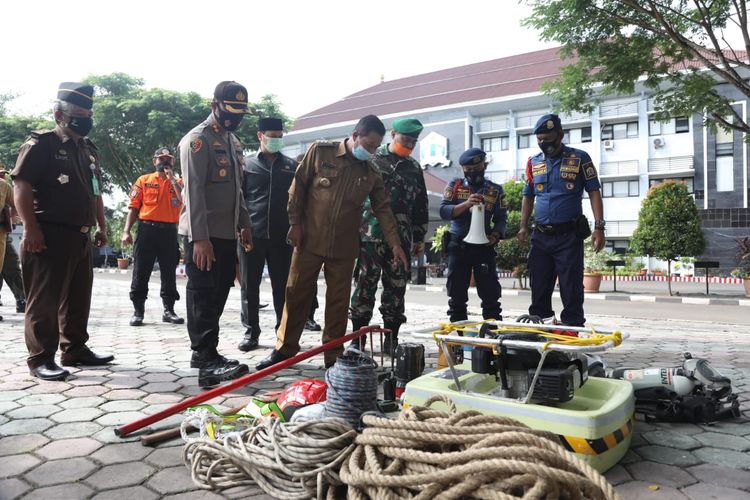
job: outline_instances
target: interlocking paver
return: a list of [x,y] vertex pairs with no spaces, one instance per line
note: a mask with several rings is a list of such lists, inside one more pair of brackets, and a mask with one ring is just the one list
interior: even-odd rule
[[[213,492],[204,490],[197,490],[199,491],[194,491],[182,493],[175,495],[170,495],[162,497],[163,500],[218,500],[226,498],[244,498],[241,496],[223,496]],[[253,496],[253,498],[259,498],[254,496]]]
[[682,490],[690,499],[697,500],[747,500],[750,496],[748,492],[706,483],[699,483]]
[[70,483],[78,481],[89,475],[93,471],[98,467],[93,462],[85,458],[71,458],[67,459],[55,460],[43,463],[30,472],[25,475],[26,479],[36,484],[44,486],[65,483]]
[[26,390],[11,390],[10,391],[0,392],[0,401],[12,401],[20,399],[29,394]]
[[703,448],[692,451],[697,457],[703,462],[739,469],[750,469],[750,454],[736,451],[719,448]]
[[0,414],[5,414],[11,410],[21,407],[18,403],[11,401],[3,401],[1,402],[0,403]]
[[141,387],[141,391],[142,390],[149,393],[171,393],[179,389],[182,384],[174,382],[155,382],[153,383],[149,383]]
[[97,407],[108,401],[98,396],[89,396],[87,397],[78,397],[64,401],[58,404],[63,408],[68,409],[92,407]]
[[6,413],[7,417],[14,419],[35,418],[40,418],[47,417],[62,410],[61,407],[54,405],[34,405],[21,407]]
[[30,418],[10,421],[0,426],[0,436],[5,435],[17,435],[31,433],[38,433],[42,432],[53,425],[53,422],[45,418]]
[[30,485],[24,481],[18,478],[11,478],[9,479],[0,480],[0,497],[4,500],[14,500],[21,497],[26,492],[31,489]]
[[116,426],[128,423],[134,420],[143,418],[146,414],[142,412],[128,411],[123,412],[107,413],[96,419],[96,422],[104,426]]
[[643,433],[642,436],[648,443],[655,445],[661,445],[685,450],[689,450],[697,448],[701,446],[701,442],[696,439],[700,434],[693,436],[683,434],[667,430],[658,430],[655,431]]
[[63,395],[70,398],[85,397],[89,397],[98,396],[110,390],[109,388],[101,386],[94,385],[92,386],[81,386],[70,389],[64,392]]
[[714,484],[731,488],[745,490],[750,492],[750,472],[736,469],[723,467],[712,464],[702,464],[686,469],[687,471],[701,482]]
[[137,400],[118,400],[116,401],[110,401],[99,406],[100,409],[106,412],[115,412],[136,411],[141,409],[147,405],[147,403]]
[[0,477],[5,478],[19,475],[30,469],[40,463],[40,460],[32,455],[28,454],[20,454],[18,455],[11,455],[0,457]]
[[49,460],[53,460],[57,459],[87,456],[102,446],[100,442],[87,437],[64,439],[57,440],[42,447],[35,453]]
[[739,451],[745,451],[750,449],[750,441],[742,437],[729,434],[725,434],[710,432],[695,435],[695,439],[699,441],[704,445],[708,447],[722,448]]
[[102,397],[109,400],[122,400],[139,399],[147,394],[141,390],[135,389],[115,389],[117,390],[112,390],[103,394]]
[[139,378],[125,377],[108,378],[105,384],[103,385],[112,389],[133,389],[138,388],[147,384],[148,382]]
[[680,468],[675,466],[646,461],[641,461],[627,466],[627,469],[634,479],[650,483],[681,488],[697,482],[697,480],[687,472]]
[[90,497],[94,490],[80,483],[72,483],[36,489],[24,497],[24,500],[48,500],[52,499],[69,500],[82,500]]
[[172,373],[148,373],[141,378],[149,383],[160,382],[172,382],[176,380],[178,376]]
[[106,490],[94,496],[91,500],[151,500],[159,498],[160,496],[142,486],[133,486],[135,487],[119,488],[115,490]]
[[90,436],[102,429],[102,426],[94,422],[72,422],[68,423],[58,424],[48,429],[44,433],[44,435],[52,439],[61,439],[76,438]]
[[631,481],[633,479],[623,465],[616,465],[605,473],[605,477],[611,484],[616,485],[620,484],[627,481]]
[[138,462],[128,462],[126,463],[105,466],[87,478],[85,482],[97,490],[125,487],[140,484],[154,472],[154,468],[148,465]]
[[170,446],[172,447],[160,448],[155,450],[146,457],[146,461],[159,467],[164,468],[183,464],[182,457],[182,446]]
[[44,445],[49,442],[48,438],[40,434],[22,434],[6,437],[0,439],[0,456],[17,454],[30,452]]
[[91,455],[91,458],[106,465],[124,462],[137,461],[141,460],[148,455],[152,453],[152,449],[141,445],[139,442],[129,442],[131,443],[111,444],[106,445]]
[[95,408],[74,408],[63,410],[53,415],[49,418],[59,423],[83,421],[91,421],[103,414],[102,410]]
[[178,493],[192,490],[197,488],[193,483],[187,470],[184,466],[178,466],[163,469],[150,478],[146,485],[150,488],[162,494]]
[[102,376],[88,376],[80,377],[76,376],[67,382],[74,386],[80,386],[99,385],[107,381],[108,379]]
[[683,450],[661,446],[654,446],[650,445],[637,448],[637,453],[645,459],[660,463],[669,465],[686,466],[695,465],[701,462],[698,458],[689,452]]
[[617,491],[624,500],[686,500],[689,498],[678,490],[672,487],[662,486],[652,489],[650,487],[658,486],[652,484],[639,481],[631,481],[617,486]]

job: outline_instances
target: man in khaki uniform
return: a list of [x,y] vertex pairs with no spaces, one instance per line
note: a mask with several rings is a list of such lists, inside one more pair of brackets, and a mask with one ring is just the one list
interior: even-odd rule
[[201,387],[216,385],[224,381],[238,378],[248,372],[247,366],[221,356],[217,351],[219,336],[219,321],[235,276],[237,237],[248,252],[251,248],[251,222],[242,195],[241,186],[244,158],[242,145],[234,133],[245,114],[249,113],[246,88],[234,81],[223,81],[216,87],[210,116],[186,135],[178,145],[184,179],[183,202],[179,219],[179,234],[183,236],[186,270],[188,281],[186,288],[187,326],[193,352],[190,367],[200,368],[198,382]]
[[[381,143],[386,130],[383,124],[375,115],[367,115],[358,122],[351,136],[342,142],[317,142],[310,147],[297,170],[289,192],[288,213],[290,225],[289,242],[295,247],[286,288],[285,304],[280,326],[277,332],[277,345],[270,355],[256,366],[260,370],[289,358],[300,350],[299,341],[315,293],[318,274],[323,264],[326,283],[326,300],[325,323],[322,339],[324,343],[344,335],[347,327],[347,314],[354,262],[359,252],[359,232],[363,204],[368,195],[374,213],[381,225],[385,239],[392,250],[395,262],[407,267],[408,263],[401,244],[382,177],[369,160]],[[342,347],[325,352],[325,365],[330,367],[343,351]]]
[[[4,179],[5,173],[4,167],[0,164],[0,270],[2,269],[5,257],[6,241],[7,234],[12,230],[12,208],[14,207],[13,198],[13,189],[9,183]],[[2,281],[2,276],[0,276],[0,281]],[[0,316],[0,321],[2,321],[2,316]]]

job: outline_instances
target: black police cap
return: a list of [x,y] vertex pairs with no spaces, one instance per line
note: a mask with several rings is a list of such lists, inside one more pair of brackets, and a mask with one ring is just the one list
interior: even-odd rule
[[93,100],[94,90],[93,86],[76,82],[62,82],[59,86],[57,94],[57,99],[63,101],[73,104],[85,109],[92,109],[93,105]]

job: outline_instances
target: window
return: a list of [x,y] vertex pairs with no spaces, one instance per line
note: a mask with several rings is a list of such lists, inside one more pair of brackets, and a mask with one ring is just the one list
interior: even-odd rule
[[626,253],[629,246],[629,240],[607,240],[605,244],[605,249],[615,254],[619,255],[623,255]]
[[488,138],[482,139],[482,150],[486,152],[504,151],[509,149],[509,137],[494,137],[492,138]]
[[675,120],[675,133],[686,133],[690,131],[689,123],[689,119],[686,117],[676,117]]
[[565,133],[568,138],[567,142],[571,144],[586,143],[592,141],[591,134],[591,127],[582,127],[568,130]]
[[[716,134],[716,156],[731,156],[733,153],[733,130],[725,130],[719,127]],[[731,123],[731,115],[730,117],[726,117]]]
[[639,182],[636,180],[629,181],[625,180],[623,181],[602,182],[602,196],[605,198],[615,197],[613,198],[630,197],[639,197]]
[[661,130],[662,122],[660,122],[653,120],[649,120],[649,135],[652,136],[656,136],[661,135]]
[[717,192],[723,192],[734,191],[734,156],[718,156],[716,159],[716,188]]
[[523,135],[519,135],[518,138],[518,149],[529,148],[531,143],[531,139],[532,135],[530,134],[525,134]]
[[628,122],[626,123],[620,123],[602,126],[602,130],[601,139],[604,140],[613,139],[638,138],[638,122]]
[[680,182],[686,185],[689,194],[694,194],[694,177],[679,177],[681,178],[661,179],[650,179],[649,184],[649,188],[660,184],[663,182],[668,180],[676,182]]

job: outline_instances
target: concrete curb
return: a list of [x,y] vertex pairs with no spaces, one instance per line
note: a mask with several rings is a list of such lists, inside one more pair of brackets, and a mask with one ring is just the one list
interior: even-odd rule
[[[663,296],[617,293],[585,293],[585,300],[599,300],[629,302],[677,303],[703,305],[721,305],[744,306],[750,307],[750,298],[726,298]],[[446,288],[441,286],[427,285],[407,285],[407,290],[416,291],[442,293],[447,293]],[[504,296],[531,296],[530,290],[508,289],[504,288],[502,292]],[[476,295],[477,293],[476,288],[470,288],[469,293]],[[553,297],[560,297],[559,292],[554,292]]]

